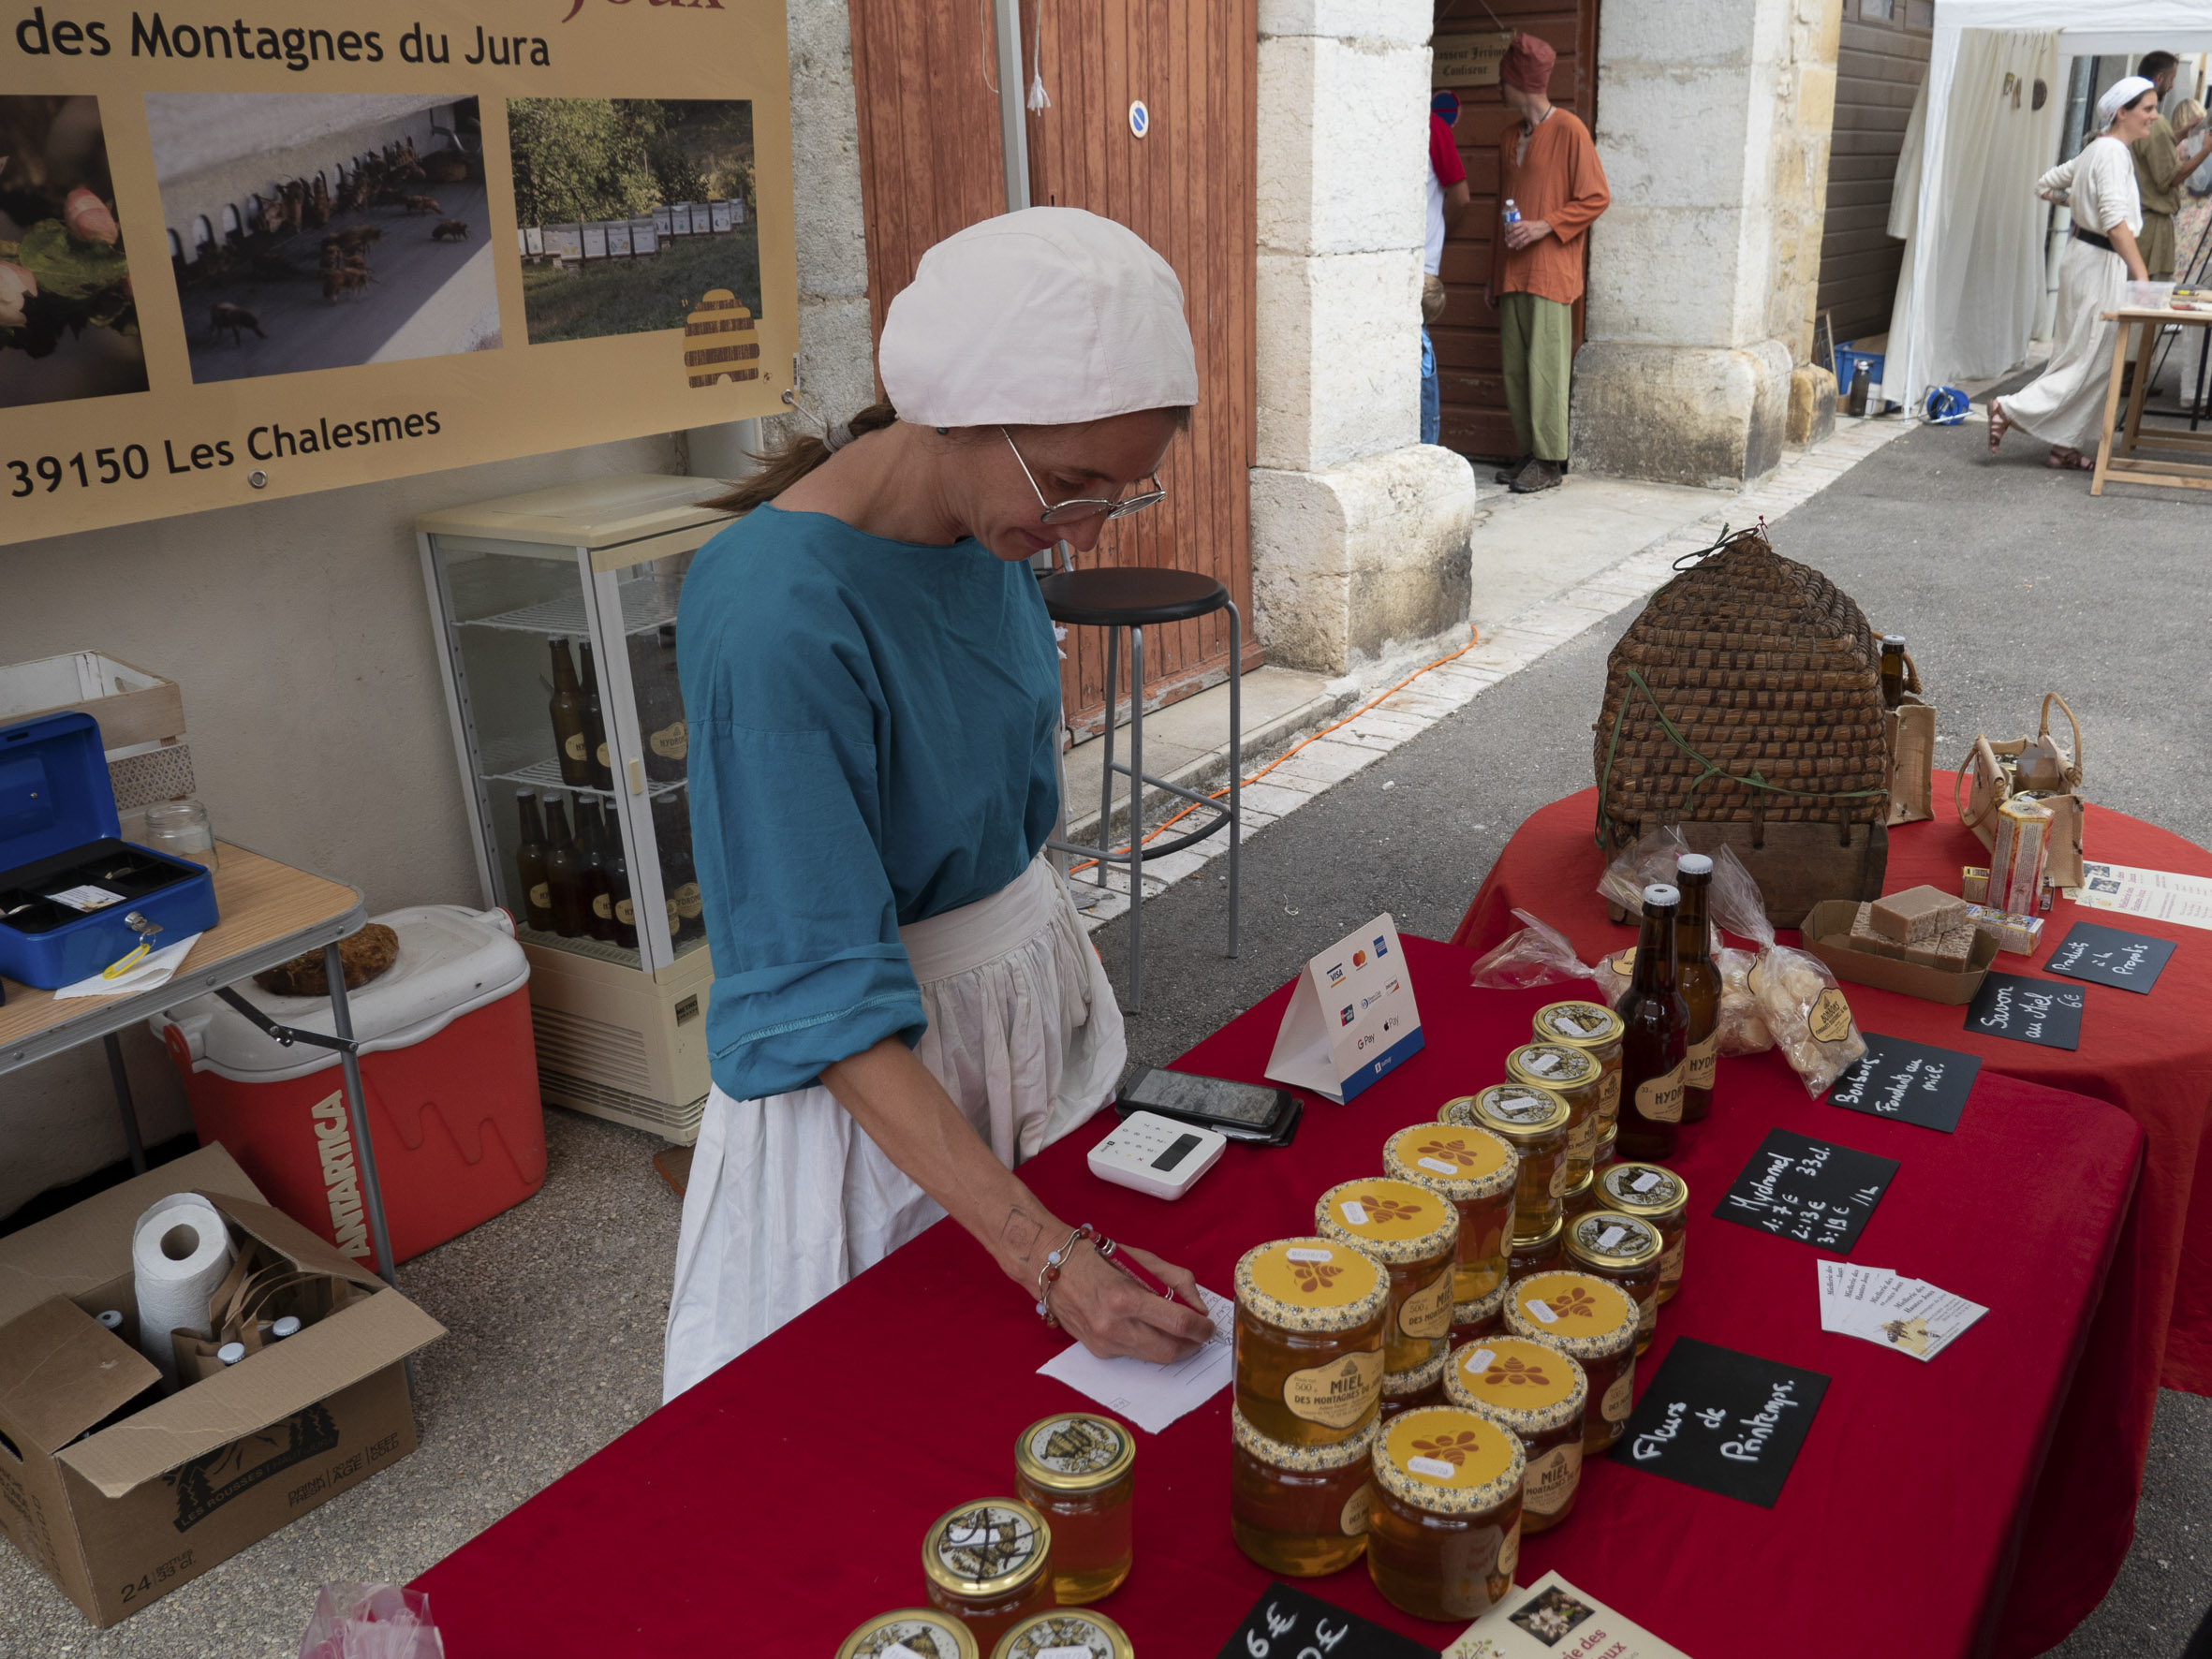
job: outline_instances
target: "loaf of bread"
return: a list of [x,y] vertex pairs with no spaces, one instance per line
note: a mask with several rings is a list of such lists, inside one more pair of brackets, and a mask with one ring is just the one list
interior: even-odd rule
[[[338,943],[346,990],[358,990],[386,972],[396,960],[399,947],[398,935],[390,926],[373,922]],[[324,950],[318,947],[254,976],[255,983],[275,995],[328,997],[329,991]]]

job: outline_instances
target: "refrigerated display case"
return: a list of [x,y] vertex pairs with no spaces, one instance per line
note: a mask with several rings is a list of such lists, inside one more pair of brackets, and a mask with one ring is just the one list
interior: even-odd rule
[[690,847],[686,727],[676,673],[676,611],[685,576],[695,551],[731,518],[699,505],[729,488],[715,478],[624,474],[431,513],[416,521],[424,575],[444,648],[439,654],[485,902],[509,912],[531,964],[530,992],[542,1091],[548,1101],[690,1143],[710,1085],[702,1020],[712,974]]

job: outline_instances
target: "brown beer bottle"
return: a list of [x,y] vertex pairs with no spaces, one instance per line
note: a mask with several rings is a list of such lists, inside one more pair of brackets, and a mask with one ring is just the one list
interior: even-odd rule
[[600,844],[601,862],[606,874],[614,925],[612,941],[625,948],[637,949],[639,941],[631,886],[619,819],[611,806],[602,815]]
[[1622,1083],[1618,1112],[1617,1156],[1624,1161],[1662,1161],[1674,1152],[1682,1111],[1688,1012],[1677,984],[1676,928],[1681,897],[1677,888],[1656,883],[1644,888],[1641,935],[1631,982],[1615,1010],[1624,1022]]
[[547,639],[553,662],[553,694],[548,707],[556,744],[556,757],[563,784],[572,787],[587,787],[591,782],[591,769],[585,727],[585,703],[565,636]]
[[585,859],[570,830],[560,796],[549,793],[544,799],[550,847],[546,862],[553,932],[567,937],[588,937],[591,933],[592,906],[585,878]]
[[580,799],[576,805],[579,847],[583,859],[583,874],[591,916],[590,924],[591,936],[611,943],[616,941],[611,886],[604,860],[604,827],[597,800],[589,798]]
[[1688,1010],[1685,1076],[1681,1122],[1703,1122],[1710,1113],[1717,1067],[1718,1012],[1722,980],[1711,950],[1709,903],[1713,861],[1709,856],[1695,853],[1677,856],[1677,871],[1681,901],[1676,927],[1679,989]]
[[519,826],[520,830],[517,865],[525,925],[539,932],[552,932],[551,902],[546,862],[550,848],[537,797],[527,791],[518,794]]
[[1894,710],[1901,707],[1906,692],[1905,637],[1900,635],[1884,635],[1880,640],[1880,684],[1884,709]]
[[599,790],[612,792],[612,773],[595,664],[594,648],[589,640],[581,641],[582,664],[582,688],[584,698],[584,723],[586,754],[590,766],[590,786]]

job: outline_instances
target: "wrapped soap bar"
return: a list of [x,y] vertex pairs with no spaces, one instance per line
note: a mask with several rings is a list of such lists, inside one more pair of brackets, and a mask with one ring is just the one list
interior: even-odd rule
[[1961,898],[1970,904],[1983,903],[1987,902],[1990,870],[1982,867],[1967,866],[1962,868]]
[[1997,938],[1998,950],[2017,954],[2031,954],[2037,947],[2044,923],[2039,916],[2007,913],[1989,905],[1969,905],[1969,918],[1977,931],[1991,933]]
[[2010,799],[1998,806],[1985,904],[1998,912],[2031,917],[2039,908],[2048,847],[2049,830],[2055,815],[2050,808],[2036,801]]

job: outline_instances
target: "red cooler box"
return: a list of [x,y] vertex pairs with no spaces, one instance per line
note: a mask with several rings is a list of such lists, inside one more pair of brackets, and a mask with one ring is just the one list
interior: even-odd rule
[[[540,1188],[548,1162],[527,994],[528,964],[507,913],[431,904],[376,917],[399,935],[397,961],[383,975],[349,994],[368,1118],[395,1259],[405,1261],[517,1204]],[[181,1071],[199,1140],[223,1145],[275,1206],[347,1254],[373,1264],[336,1052],[300,1044],[285,1049],[213,995],[193,999],[150,1022]],[[248,981],[236,988],[276,1022],[329,1034],[332,1016],[327,998],[273,995]]]

